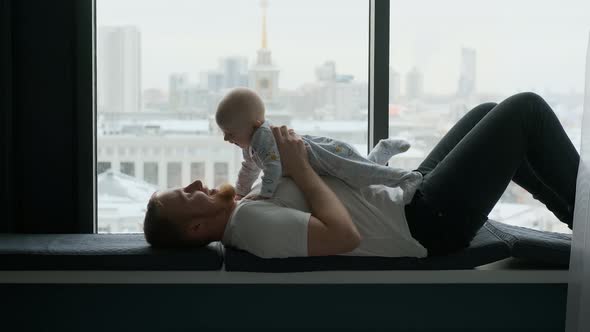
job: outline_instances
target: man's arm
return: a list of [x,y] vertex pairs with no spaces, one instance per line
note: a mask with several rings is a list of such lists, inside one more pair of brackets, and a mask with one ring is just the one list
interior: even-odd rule
[[295,135],[292,130],[288,130],[286,126],[272,128],[281,157],[284,173],[292,178],[304,195],[311,208],[312,215],[308,225],[308,256],[318,256],[342,254],[354,250],[360,243],[361,237],[347,210],[335,194],[314,171],[308,161],[305,145],[299,136]]

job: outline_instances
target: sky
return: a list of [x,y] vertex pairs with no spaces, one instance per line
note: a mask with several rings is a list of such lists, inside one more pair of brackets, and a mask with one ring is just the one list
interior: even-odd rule
[[[506,93],[526,90],[562,92],[583,91],[586,52],[590,33],[590,0],[496,0],[492,1],[470,0],[390,0],[390,65],[402,75],[402,92],[404,87],[404,76],[414,65],[423,72],[425,89],[427,93],[446,94],[456,91],[463,46],[477,51],[477,92]],[[97,0],[97,26],[134,25],[141,31],[142,54],[142,88],[167,89],[169,73],[186,72],[193,83],[198,83],[198,72],[217,69],[220,57],[234,55],[247,56],[251,65],[255,61],[256,51],[261,46],[261,17],[260,0]],[[338,73],[354,75],[357,81],[367,82],[369,0],[269,0],[267,12],[268,43],[274,62],[280,69],[280,88],[291,89],[315,80],[315,68],[328,60],[335,60]]]

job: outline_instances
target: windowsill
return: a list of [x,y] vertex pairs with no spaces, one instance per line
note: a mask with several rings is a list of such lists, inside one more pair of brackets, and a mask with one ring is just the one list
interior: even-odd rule
[[214,271],[4,271],[0,272],[0,283],[45,284],[224,284],[465,284],[508,284],[523,283],[527,284],[568,283],[568,270],[536,269],[532,267],[516,268],[512,258],[481,266],[473,270],[427,270],[365,271],[330,271],[283,273],[229,272],[224,270]]

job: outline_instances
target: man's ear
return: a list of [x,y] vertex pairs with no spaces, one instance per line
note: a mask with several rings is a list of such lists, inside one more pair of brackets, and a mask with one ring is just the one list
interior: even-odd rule
[[258,128],[262,125],[262,122],[260,120],[256,120],[254,128],[255,126],[256,130]]

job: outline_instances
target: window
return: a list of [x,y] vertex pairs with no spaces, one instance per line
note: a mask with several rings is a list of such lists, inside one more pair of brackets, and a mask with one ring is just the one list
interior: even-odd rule
[[156,185],[159,185],[158,168],[158,163],[154,162],[145,162],[144,165],[144,180],[149,183]]
[[135,163],[133,162],[121,162],[120,165],[120,172],[127,175],[131,176],[135,176]]
[[214,186],[218,186],[224,183],[228,182],[228,164],[224,162],[216,162],[214,165]]
[[[412,169],[416,168],[447,130],[470,109],[481,103],[489,101],[498,102],[515,93],[525,91],[536,91],[548,101],[578,149],[580,142],[580,122],[583,103],[585,56],[590,20],[590,3],[580,1],[566,5],[553,2],[499,0],[491,2],[478,2],[463,0],[433,1],[414,1],[392,0],[390,4],[389,129],[389,135],[404,137],[412,143],[410,150],[391,159],[391,165]],[[566,225],[560,222],[539,202],[517,185],[511,184],[491,214],[491,218],[512,224],[551,231],[570,232]]]
[[167,188],[172,188],[181,187],[182,185],[181,176],[181,172],[182,166],[180,162],[168,162],[167,167]]
[[99,161],[97,164],[97,174],[100,174],[110,169],[111,167],[111,163],[109,162],[103,162]]
[[199,179],[204,179],[205,177],[205,163],[203,162],[192,162],[191,165],[190,181],[188,182],[193,181]]
[[[185,185],[197,177],[210,187],[226,182],[235,183],[242,155],[238,148],[224,141],[213,119],[216,106],[222,96],[234,87],[246,86],[256,90],[264,100],[268,120],[274,123],[290,125],[299,133],[329,136],[347,141],[363,152],[367,151],[368,91],[368,46],[369,2],[365,0],[283,0],[279,1],[239,0],[206,1],[156,0],[96,0],[97,44],[96,69],[98,148],[106,152],[106,157],[119,163],[122,172],[134,177],[134,182],[127,179],[124,185],[140,188],[129,192],[147,191],[144,181],[158,189]],[[98,216],[100,229],[102,206],[120,206],[121,211],[138,211],[135,219],[142,220],[146,192],[128,202],[98,183],[99,200],[112,200],[99,204]],[[132,216],[127,216],[109,229],[116,231],[130,228]],[[118,160],[144,166],[128,174],[129,168]],[[212,172],[205,172],[205,165],[212,165]]]

